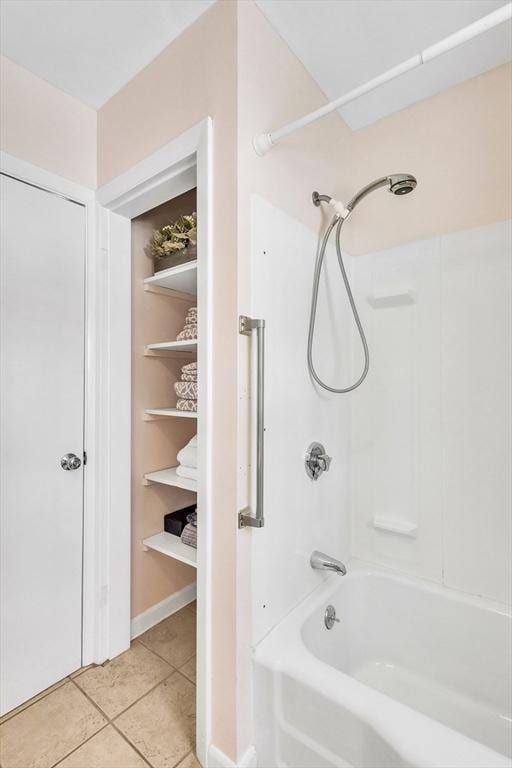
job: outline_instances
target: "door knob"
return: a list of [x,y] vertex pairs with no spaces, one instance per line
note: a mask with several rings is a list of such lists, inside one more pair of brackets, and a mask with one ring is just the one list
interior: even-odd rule
[[79,457],[72,453],[67,453],[60,459],[61,467],[66,471],[79,469],[82,463]]

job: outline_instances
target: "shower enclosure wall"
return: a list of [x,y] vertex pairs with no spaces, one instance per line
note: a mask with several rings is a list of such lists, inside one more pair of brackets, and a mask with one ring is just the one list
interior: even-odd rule
[[359,390],[351,401],[350,488],[353,556],[432,580],[463,592],[510,604],[512,586],[511,531],[511,387],[512,316],[511,312],[512,254],[511,224],[508,220],[349,259],[355,293],[369,338],[373,365],[366,387]]
[[[267,453],[266,528],[252,537],[253,641],[255,653],[256,748],[262,763],[289,766],[447,765],[510,766],[512,707],[506,666],[512,641],[510,608],[510,446],[512,226],[510,220],[347,259],[350,278],[370,347],[372,364],[366,383],[349,395],[331,395],[313,384],[306,371],[307,313],[317,235],[261,199],[253,200],[253,270],[254,308],[267,322],[267,368],[283,372],[267,380]],[[350,381],[361,369],[363,355],[332,250],[321,286],[315,355],[328,381]],[[303,453],[316,438],[333,458],[329,472],[312,482],[303,470]],[[309,555],[317,548],[348,563],[347,581],[309,568]],[[405,732],[395,728],[402,718],[419,741],[439,745],[428,757],[408,744]],[[334,605],[341,622],[329,633],[322,620],[328,603]],[[294,290],[284,294],[278,286],[289,278]]]
[[[364,385],[347,397],[322,391],[308,376],[306,364],[307,316],[317,235],[261,198],[253,198],[253,311],[267,322],[267,371],[280,370],[280,376],[268,375],[266,389],[266,528],[252,537],[254,614],[253,641],[257,641],[326,576],[308,568],[309,555],[317,548],[343,559],[350,556],[431,580],[451,588],[505,603],[510,602],[510,509],[511,265],[511,222],[506,221],[348,259],[349,272],[372,354],[372,370]],[[333,252],[329,252],[321,285],[315,358],[323,376],[330,381],[348,381],[361,369],[362,353]],[[323,443],[333,459],[330,470],[313,483],[304,470],[304,455],[313,439]],[[283,550],[287,555],[287,569],[282,568]],[[293,290],[281,291],[288,279]]]

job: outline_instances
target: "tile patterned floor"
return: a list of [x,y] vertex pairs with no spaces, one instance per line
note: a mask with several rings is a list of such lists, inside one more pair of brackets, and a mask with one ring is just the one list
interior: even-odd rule
[[102,666],[93,666],[76,672],[6,715],[0,721],[0,768],[157,768],[201,768],[194,754],[195,740],[195,604],[191,604],[134,640],[129,650]]

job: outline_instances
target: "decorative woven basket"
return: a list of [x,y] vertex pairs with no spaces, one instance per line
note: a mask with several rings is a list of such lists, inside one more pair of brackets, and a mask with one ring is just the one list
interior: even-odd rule
[[154,257],[154,271],[155,273],[195,260],[197,257],[197,246],[190,246],[182,250],[171,255],[163,257]]

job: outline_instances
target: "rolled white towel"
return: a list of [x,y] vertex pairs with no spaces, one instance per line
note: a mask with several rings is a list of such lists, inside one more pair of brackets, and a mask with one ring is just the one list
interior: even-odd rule
[[179,465],[176,469],[176,474],[181,477],[188,479],[197,480],[197,468]]
[[181,466],[185,466],[191,468],[197,468],[197,445],[192,445],[189,443],[183,448],[178,452],[177,457],[178,461]]

